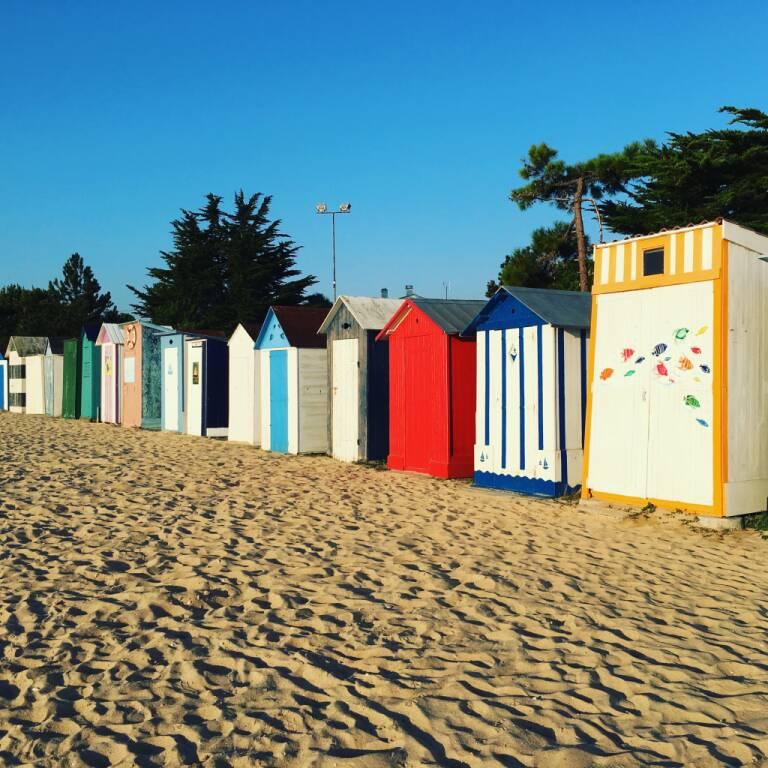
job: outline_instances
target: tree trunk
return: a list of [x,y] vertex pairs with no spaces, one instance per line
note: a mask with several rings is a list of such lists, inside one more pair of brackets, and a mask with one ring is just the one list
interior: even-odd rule
[[582,214],[582,202],[584,187],[584,181],[583,177],[579,177],[576,182],[573,204],[573,211],[577,245],[580,291],[585,292],[589,292],[590,288],[588,283],[587,260],[586,247]]

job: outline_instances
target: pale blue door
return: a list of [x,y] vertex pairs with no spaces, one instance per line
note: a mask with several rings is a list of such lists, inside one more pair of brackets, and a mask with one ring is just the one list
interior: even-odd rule
[[288,452],[288,409],[287,350],[274,350],[269,352],[270,388],[270,450],[277,452]]

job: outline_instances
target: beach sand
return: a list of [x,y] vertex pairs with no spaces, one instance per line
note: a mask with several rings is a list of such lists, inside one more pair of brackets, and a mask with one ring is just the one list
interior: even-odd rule
[[655,515],[613,520],[563,504],[475,490],[467,484],[351,466],[323,457],[284,457],[225,442],[38,417],[0,414],[0,765],[105,766],[530,766],[549,768],[768,765],[768,543],[752,532],[713,533]]

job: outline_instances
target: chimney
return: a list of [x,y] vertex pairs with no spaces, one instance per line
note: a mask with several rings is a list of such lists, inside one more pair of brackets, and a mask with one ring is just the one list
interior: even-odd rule
[[388,298],[388,289],[386,288],[382,288],[381,291],[381,298]]
[[413,296],[414,292],[414,286],[411,284],[406,284],[405,287],[406,297],[410,297]]

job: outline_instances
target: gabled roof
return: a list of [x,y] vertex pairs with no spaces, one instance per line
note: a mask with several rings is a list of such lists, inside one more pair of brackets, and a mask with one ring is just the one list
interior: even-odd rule
[[509,295],[526,307],[545,323],[559,328],[580,329],[589,329],[591,317],[591,293],[582,292],[512,286],[502,286],[461,333],[466,336],[475,333],[478,327],[493,314],[494,310],[505,296]]
[[459,334],[487,303],[483,300],[438,299],[409,298],[402,302],[399,308],[392,316],[378,335],[376,340],[381,340],[395,331],[404,317],[414,308],[421,310],[446,334]]
[[81,335],[84,335],[88,341],[95,342],[98,337],[99,332],[102,324],[96,323],[87,323],[82,326]]
[[260,323],[240,322],[229,337],[230,341],[239,328],[242,328],[254,343],[255,343],[259,336],[262,326]]
[[[327,313],[327,308],[302,306],[274,306],[269,309],[268,318],[270,313],[274,314],[282,329],[289,346],[300,348],[326,348],[326,337],[318,335],[318,330]],[[262,335],[268,324],[266,319],[256,341],[256,347],[260,344]]]
[[362,329],[367,330],[381,330],[401,305],[402,301],[397,299],[364,297],[358,297],[342,295],[338,297],[332,308],[328,312],[318,332],[322,334],[327,332],[334,318],[341,308],[344,305]]
[[46,354],[59,355],[63,354],[63,349],[64,339],[61,337],[48,337],[48,344],[46,350]]
[[32,336],[11,336],[8,343],[6,355],[7,357],[11,351],[16,351],[18,355],[22,357],[45,354],[48,342],[48,337]]
[[124,336],[122,327],[118,324],[114,323],[103,323],[99,332],[97,340],[97,344],[106,344],[104,343],[120,344],[124,344]]

